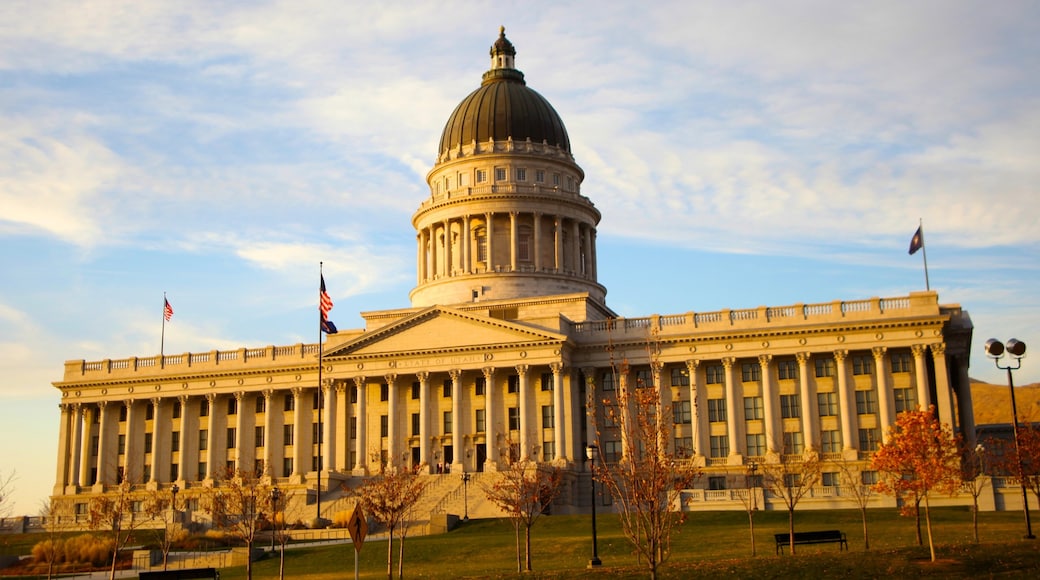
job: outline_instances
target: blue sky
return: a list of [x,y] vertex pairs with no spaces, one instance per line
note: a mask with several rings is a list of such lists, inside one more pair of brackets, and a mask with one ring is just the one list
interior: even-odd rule
[[[920,254],[907,256],[910,235],[924,219],[932,289],[970,311],[976,327],[971,376],[999,383],[1005,378],[981,353],[986,337],[1019,338],[1040,348],[1040,194],[1040,10],[1034,2],[904,1],[844,2],[402,2],[6,1],[0,4],[0,289],[0,473],[16,472],[14,511],[33,514],[54,483],[59,393],[49,384],[62,378],[64,360],[155,355],[159,350],[163,291],[177,310],[164,336],[166,353],[314,341],[318,261],[336,304],[332,317],[341,328],[361,327],[360,311],[404,307],[416,276],[411,214],[429,192],[425,184],[441,130],[454,106],[478,85],[500,25],[505,25],[529,85],[551,101],[567,124],[577,161],[587,173],[583,190],[604,214],[599,229],[599,271],[609,305],[623,317],[904,295],[925,288]],[[1015,382],[1040,382],[1040,365],[1027,357]]]

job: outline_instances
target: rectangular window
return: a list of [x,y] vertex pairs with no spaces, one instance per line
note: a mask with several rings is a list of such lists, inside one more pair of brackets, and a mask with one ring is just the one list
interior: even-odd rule
[[[354,404],[358,402],[358,397],[359,387],[354,386],[349,388],[350,398],[350,403]],[[365,386],[360,387],[363,389]]]
[[912,411],[915,407],[915,396],[912,388],[898,388],[893,390],[895,406],[895,410],[897,414],[906,411]]
[[284,405],[283,407],[284,411],[291,411],[295,410],[295,397],[292,393],[284,395]]
[[555,424],[554,419],[554,407],[551,405],[541,406],[542,422],[542,429],[549,429],[553,428]]
[[505,168],[498,167],[494,169],[495,173],[495,181],[502,181],[506,180],[506,172]]
[[508,427],[510,431],[514,431],[519,430],[520,426],[519,407],[509,407],[508,410]]
[[781,416],[785,419],[800,417],[800,402],[799,395],[795,394],[790,395],[780,395]]
[[783,432],[783,446],[782,453],[786,455],[793,455],[802,454],[804,451],[804,440],[802,432]]
[[233,449],[237,447],[236,440],[236,428],[226,428],[226,449]]
[[602,389],[604,392],[611,391],[615,391],[614,375],[611,371],[603,374],[602,381]]
[[673,422],[676,424],[689,424],[692,422],[691,403],[692,402],[684,400],[674,401],[672,406],[673,412]]
[[516,168],[516,181],[520,182],[521,181],[526,181],[527,177],[526,168]]
[[146,421],[155,419],[154,418],[154,405],[147,405],[146,408],[146,414],[145,419]]
[[726,457],[729,453],[729,447],[728,436],[722,435],[714,436],[710,436],[710,457],[715,458],[719,458]]
[[688,458],[693,456],[693,448],[692,437],[689,436],[685,437],[679,436],[681,437],[675,437],[674,442],[675,456],[678,458]]
[[841,440],[840,431],[834,430],[826,430],[821,432],[821,449],[823,453],[837,453],[841,452],[842,443]]
[[411,400],[418,400],[420,397],[420,382],[413,382],[411,386]]
[[119,407],[119,422],[126,422],[127,420],[127,413],[128,415],[127,407],[124,405]]
[[319,429],[319,424],[315,422],[316,423],[312,423],[312,438],[311,440],[313,444],[324,443],[324,436],[323,429]]
[[873,356],[853,356],[853,375],[869,375],[873,373]]
[[294,444],[294,425],[288,424],[283,426],[283,445],[289,446]]
[[198,447],[200,451],[208,450],[208,429],[200,429],[199,432],[199,436]]
[[535,181],[539,183],[543,183],[545,180],[545,171],[540,169],[536,170],[535,177]]
[[420,425],[421,415],[418,413],[411,413],[411,435],[417,437],[420,435]]
[[477,433],[484,433],[486,430],[485,409],[475,409],[475,429]]
[[835,376],[835,360],[832,358],[815,358],[815,377],[831,377]]
[[641,369],[636,372],[636,388],[649,388],[654,386],[654,382],[653,375],[650,369]]
[[721,384],[725,382],[725,369],[723,365],[707,365],[705,369],[706,377],[706,384]]
[[481,376],[476,378],[474,387],[474,391],[476,396],[481,396],[485,395],[486,391],[486,381],[485,377]]
[[180,431],[173,431],[171,434],[171,452],[180,452]]
[[350,417],[349,420],[349,427],[348,425],[349,437],[351,439],[357,439],[357,417]]
[[832,392],[828,393],[818,393],[818,409],[820,417],[831,416],[838,416],[838,409],[837,394]]
[[726,399],[708,399],[708,408],[709,422],[724,422],[727,420],[726,405]]
[[559,186],[561,182],[559,177],[561,177],[559,173],[554,173],[553,176],[553,185],[555,186]]
[[674,387],[678,387],[689,386],[689,378],[687,370],[681,367],[675,367],[671,369],[671,385]]
[[742,382],[756,382],[761,381],[761,365],[757,363],[742,363]]
[[603,441],[603,461],[610,463],[617,463],[622,457],[623,452],[622,449],[621,442],[616,440]]
[[796,360],[783,360],[777,362],[778,378],[782,380],[798,379],[798,364]]
[[173,462],[170,466],[170,475],[171,481],[177,481],[179,478],[179,464]]
[[476,169],[476,183],[483,183],[487,181],[487,171],[484,169]]
[[840,476],[839,472],[821,472],[821,482],[823,486],[828,487],[840,487]]
[[266,396],[257,396],[255,402],[255,412],[259,414],[260,413],[266,413]]
[[181,417],[182,411],[181,402],[177,401],[173,403],[172,412],[172,418],[177,419]]
[[797,473],[790,473],[788,474],[784,474],[783,478],[784,486],[788,488],[800,487],[802,482],[801,474]]
[[544,441],[542,444],[542,461],[553,461],[555,458],[555,446],[553,441]]
[[380,415],[380,437],[384,438],[388,437],[388,415]]
[[877,451],[879,446],[881,437],[879,428],[867,428],[865,429],[859,429],[859,451],[872,452]]
[[861,481],[863,485],[876,485],[878,482],[878,471],[872,471],[868,470],[861,472]]
[[208,399],[201,399],[200,404],[199,417],[205,417],[209,415],[209,407],[210,407]]
[[507,393],[519,393],[519,375],[511,375],[508,378]]
[[443,382],[442,387],[442,396],[445,398],[450,398],[452,395],[452,379],[448,379]]
[[540,391],[552,391],[554,382],[553,381],[553,373],[542,373],[540,376]]
[[293,457],[287,457],[283,459],[283,477],[290,477],[293,472]]
[[765,455],[766,449],[765,434],[746,434],[747,451],[747,455],[754,457]]
[[762,397],[744,397],[744,404],[745,420],[759,420],[763,418],[764,414]]
[[126,444],[126,435],[120,434],[118,437],[118,444],[117,442],[118,450],[118,454],[122,455],[125,454]]
[[452,421],[452,411],[443,411],[443,434],[451,434],[453,426]]
[[312,398],[312,409],[317,410],[323,403],[324,398],[321,393],[319,389],[314,392]]
[[380,384],[380,402],[384,402],[388,401],[389,395],[389,385],[385,383]]
[[874,390],[856,390],[855,394],[857,410],[857,414],[874,414],[878,412],[877,396]]
[[726,489],[726,476],[709,476],[708,479],[708,489],[712,491],[721,491]]
[[208,464],[204,461],[200,461],[197,466],[198,472],[197,470],[198,478],[201,479],[208,477]]
[[265,447],[265,428],[262,426],[255,426],[254,440],[255,438],[254,445],[256,447]]
[[238,411],[238,399],[235,397],[230,397],[227,401],[227,415],[236,415]]
[[893,373],[909,373],[911,366],[911,357],[910,353],[904,353],[895,353],[891,355],[891,365]]

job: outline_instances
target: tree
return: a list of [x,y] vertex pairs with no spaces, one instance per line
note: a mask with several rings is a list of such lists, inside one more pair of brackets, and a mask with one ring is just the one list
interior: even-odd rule
[[213,525],[245,544],[247,549],[246,568],[246,579],[252,580],[252,554],[258,532],[266,523],[266,514],[272,514],[271,487],[260,474],[253,471],[228,469],[215,480],[214,485],[208,492],[204,508],[212,517]]
[[841,493],[846,494],[855,502],[860,512],[862,524],[865,552],[870,550],[868,527],[867,508],[874,491],[872,486],[864,483],[864,471],[861,463],[855,463],[843,458],[837,463],[839,470],[841,486]]
[[5,477],[0,470],[0,518],[8,517],[11,507],[11,503],[10,498],[14,491],[13,483],[16,478],[16,473],[12,471]]
[[[628,362],[623,360],[614,373],[622,378],[618,385],[616,407],[608,400],[603,402],[609,410],[611,423],[620,428],[623,456],[619,462],[603,461],[599,465],[595,476],[611,494],[619,513],[623,533],[633,546],[637,559],[646,566],[652,579],[656,579],[659,566],[666,562],[670,554],[672,535],[685,520],[685,511],[672,503],[682,490],[690,488],[701,473],[691,461],[678,458],[668,450],[667,442],[672,428],[670,409],[664,409],[659,384],[637,381],[634,389],[627,383],[629,369]],[[661,369],[656,356],[657,350],[651,337],[648,349],[652,369]]]
[[88,503],[88,523],[90,528],[96,530],[106,530],[110,533],[113,546],[110,574],[110,580],[115,580],[118,554],[128,541],[134,530],[149,521],[148,513],[143,510],[142,496],[133,492],[133,483],[124,476],[114,491],[95,496]]
[[972,495],[973,501],[972,517],[973,523],[973,538],[975,543],[979,543],[978,526],[979,504],[978,500],[985,488],[987,480],[984,476],[990,462],[987,449],[981,444],[977,444],[974,448],[968,448],[962,445],[960,450],[961,460],[960,480],[962,488],[967,490]]
[[61,538],[61,532],[75,525],[74,519],[69,512],[70,503],[57,501],[52,498],[40,502],[39,515],[44,519],[45,540],[36,544],[33,548],[34,559],[38,562],[42,560],[47,564],[47,576],[48,580],[53,577],[54,567],[64,557],[64,543]]
[[752,556],[757,555],[756,551],[754,517],[760,508],[757,497],[757,489],[761,487],[762,477],[757,474],[758,463],[752,462],[745,466],[744,474],[734,474],[729,477],[729,484],[726,486],[743,490],[738,496],[748,516]]
[[1021,470],[1020,475],[1025,485],[1040,502],[1040,424],[1034,423],[1027,420],[1020,423],[1018,427],[1018,438],[1017,453],[1012,446],[1013,457],[1020,458],[1020,465],[1015,467],[1013,473],[1017,473]]
[[409,469],[383,465],[379,474],[369,479],[358,491],[360,504],[364,512],[385,527],[388,533],[387,554],[387,579],[393,578],[393,543],[395,531],[402,530],[399,540],[400,557],[399,562],[399,575],[403,577],[403,552],[404,534],[403,529],[406,524],[406,518],[425,490],[428,481],[418,476],[418,470],[414,471]]
[[929,497],[932,492],[953,494],[957,489],[960,479],[959,437],[954,436],[949,426],[939,423],[933,406],[926,411],[918,410],[904,412],[898,416],[896,424],[891,427],[888,442],[881,445],[872,460],[872,467],[881,473],[882,477],[875,487],[878,491],[900,497],[908,492],[924,501],[925,517],[931,560],[935,562],[935,552],[929,508]]
[[788,511],[789,543],[791,554],[795,554],[794,534],[795,524],[795,509],[802,499],[819,483],[821,476],[821,464],[819,454],[813,449],[808,449],[801,455],[794,455],[783,452],[776,456],[776,461],[763,464],[763,485],[772,495],[781,499]]
[[163,557],[163,570],[167,569],[169,553],[173,544],[177,539],[177,534],[182,531],[176,516],[178,508],[175,504],[175,495],[171,489],[158,489],[150,491],[144,506],[145,511],[152,520],[160,522],[161,526],[154,529],[155,538]]
[[[531,538],[531,529],[539,517],[547,511],[558,494],[560,485],[560,473],[558,469],[550,465],[529,460],[517,460],[511,462],[506,469],[498,473],[490,485],[482,485],[484,493],[491,502],[507,513],[516,533],[517,572],[532,570]],[[523,566],[521,560],[519,533],[522,526],[525,532],[525,545]]]

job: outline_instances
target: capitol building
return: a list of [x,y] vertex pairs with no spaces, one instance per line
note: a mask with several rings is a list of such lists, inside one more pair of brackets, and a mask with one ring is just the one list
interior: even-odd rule
[[518,458],[551,463],[564,471],[560,511],[588,509],[590,500],[584,445],[595,441],[605,462],[622,460],[621,429],[609,419],[617,391],[635,385],[657,385],[670,422],[667,452],[701,466],[703,473],[689,497],[725,487],[726,475],[816,449],[826,462],[867,462],[900,411],[934,404],[941,420],[972,441],[975,435],[968,369],[973,323],[960,305],[941,303],[936,292],[699,312],[620,317],[607,305],[607,291],[598,278],[596,191],[583,191],[584,172],[574,159],[566,125],[547,99],[528,86],[504,29],[490,49],[490,66],[475,89],[448,115],[427,180],[430,195],[415,201],[416,276],[408,307],[362,313],[365,328],[330,334],[326,342],[65,363],[64,376],[53,385],[61,391],[60,435],[53,498],[80,515],[91,497],[110,491],[124,478],[142,489],[202,490],[227,468],[256,469],[297,501],[312,504],[317,496],[333,510],[342,486],[354,487],[385,465],[486,477]]

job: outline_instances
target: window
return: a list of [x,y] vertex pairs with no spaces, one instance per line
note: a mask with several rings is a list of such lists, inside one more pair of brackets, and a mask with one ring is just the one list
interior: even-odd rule
[[482,262],[487,262],[487,239],[486,230],[483,228],[477,228],[475,231],[475,236],[477,248],[477,261]]
[[238,401],[237,397],[230,397],[227,401],[227,415],[236,415],[238,411]]
[[181,417],[182,411],[181,402],[177,401],[173,403],[172,412],[172,418],[177,419]]
[[542,429],[549,429],[554,428],[555,423],[554,420],[554,407],[551,405],[546,405],[541,407],[542,421]]
[[170,466],[170,477],[171,481],[177,481],[179,478],[179,464],[173,462]]
[[486,431],[486,420],[485,409],[475,409],[475,431],[478,433],[482,433]]
[[495,173],[495,181],[504,181],[506,178],[506,172],[505,168],[498,167],[494,169]]
[[623,452],[622,449],[621,442],[616,440],[612,440],[603,442],[603,458],[602,456],[603,461],[610,463],[617,463],[622,457]]
[[545,180],[545,171],[540,169],[535,171],[535,181],[539,183],[543,183]]
[[144,440],[144,453],[147,454],[152,453],[152,439],[153,441],[152,433],[145,433]]
[[856,390],[855,394],[857,410],[857,414],[874,414],[878,412],[877,397],[876,392],[872,390]]
[[482,183],[487,182],[487,169],[476,169],[476,183]]
[[708,365],[705,370],[706,374],[706,384],[722,384],[725,380],[725,370],[723,365]]
[[554,173],[553,176],[553,185],[555,186],[559,186],[560,184],[560,174],[558,173]]
[[540,387],[541,391],[553,391],[553,373],[542,373],[540,377]]
[[783,432],[783,446],[782,453],[788,455],[796,455],[804,452],[804,442],[803,433],[799,432]]
[[171,434],[171,452],[180,452],[180,431],[173,431]]
[[891,365],[893,373],[909,373],[911,366],[911,354],[903,352],[905,353],[895,353],[891,355]]
[[349,437],[351,439],[357,439],[357,417],[350,417],[349,420],[349,427],[348,425]]
[[126,435],[121,433],[118,437],[118,454],[123,455],[126,451]]
[[154,418],[154,405],[147,405],[146,408],[146,413],[145,420],[153,420]]
[[517,260],[524,262],[529,262],[532,260],[531,253],[531,245],[532,233],[531,228],[524,226],[519,226],[517,234]]
[[201,417],[205,417],[209,415],[209,399],[204,399],[200,401],[200,405],[199,416]]
[[527,177],[526,168],[516,168],[516,181],[526,181]]
[[255,402],[255,412],[259,414],[260,413],[266,413],[266,396],[257,396]]
[[873,356],[853,356],[853,375],[869,375],[873,373]]
[[761,381],[761,365],[757,363],[742,363],[742,382],[756,382]]
[[719,458],[727,456],[729,453],[729,447],[728,436],[724,435],[717,436],[710,436],[710,457],[715,458]]
[[821,481],[823,486],[830,487],[840,487],[840,476],[839,472],[821,472]]
[[799,395],[795,394],[790,395],[780,395],[781,416],[785,419],[792,418],[800,418],[800,402]]
[[898,388],[894,390],[894,395],[895,409],[896,413],[913,410],[915,406],[915,402],[913,389],[909,388]]
[[835,376],[835,360],[832,358],[815,358],[815,373],[816,377],[831,377]]
[[283,407],[284,411],[291,411],[295,410],[295,397],[292,393],[284,395],[284,405]]
[[200,451],[208,450],[208,429],[200,429],[199,432],[199,442],[198,447]]
[[508,410],[508,427],[510,431],[519,430],[520,426],[519,407],[510,407]]
[[317,410],[323,403],[324,398],[319,388],[313,393],[312,400],[312,409]]
[[389,385],[385,383],[380,384],[380,402],[384,402],[388,401],[389,395]]
[[762,397],[744,397],[744,404],[745,420],[758,420],[762,419],[764,415],[763,408],[763,401]]
[[708,479],[708,486],[709,490],[716,491],[726,490],[726,476],[710,476]]
[[315,422],[316,423],[312,423],[312,443],[324,443],[323,429],[319,429],[319,424]]
[[294,425],[289,424],[283,426],[283,444],[287,446],[294,444]]
[[637,388],[649,388],[654,386],[654,380],[652,372],[650,369],[641,369],[636,372],[636,384]]
[[256,426],[254,436],[255,440],[254,445],[256,447],[265,447],[265,428],[262,426]]
[[691,402],[686,400],[680,400],[678,401],[674,401],[672,406],[673,414],[673,422],[676,424],[690,424],[692,421],[691,406]]
[[448,379],[443,381],[442,388],[442,396],[445,398],[450,398],[452,395],[452,379]]
[[602,383],[602,391],[615,391],[614,375],[611,371],[603,374]]
[[679,367],[675,367],[671,369],[671,386],[676,387],[689,386],[689,377],[686,369]]
[[878,482],[878,472],[876,471],[867,470],[861,472],[861,481],[863,485],[876,485]]
[[237,433],[235,428],[226,428],[226,445],[227,449],[233,449],[237,447],[236,440],[236,435]]
[[420,397],[420,382],[413,382],[411,386],[411,400],[418,400]]
[[453,426],[452,421],[452,411],[443,411],[443,434],[451,434]]
[[411,413],[411,436],[420,436],[420,425],[421,415],[418,413]]
[[693,448],[692,437],[689,436],[685,437],[675,437],[674,442],[675,456],[678,458],[688,458],[693,456]]
[[204,461],[199,461],[197,467],[197,475],[200,479],[208,477],[208,463]]
[[474,388],[475,395],[480,396],[485,395],[486,389],[486,381],[485,377],[481,376],[476,378]]
[[508,378],[507,393],[519,393],[519,375],[511,375]]
[[837,394],[832,392],[827,393],[818,393],[818,408],[820,417],[831,416],[837,416],[838,412]]
[[293,457],[287,457],[283,459],[283,472],[282,476],[287,477],[291,476],[293,472]]
[[789,488],[800,487],[802,480],[801,474],[795,473],[790,473],[788,474],[784,474],[783,481],[785,487]]
[[264,459],[254,459],[254,474],[259,475],[265,474],[265,467],[266,467]]
[[823,453],[837,453],[841,452],[841,441],[840,432],[836,430],[825,430],[821,432],[821,447]]
[[798,363],[794,360],[783,360],[777,362],[778,378],[782,380],[794,379],[798,379]]
[[388,415],[380,415],[380,437],[384,438],[388,437]]
[[752,457],[765,455],[766,449],[765,434],[747,434],[746,438],[747,446],[747,455],[752,456]]
[[119,422],[127,422],[127,417],[128,411],[126,405],[119,406]]
[[867,428],[865,429],[859,429],[859,447],[860,451],[872,452],[877,451],[880,443],[880,429],[876,428]]
[[726,413],[726,403],[725,399],[708,399],[708,408],[709,422],[724,422],[727,420]]

